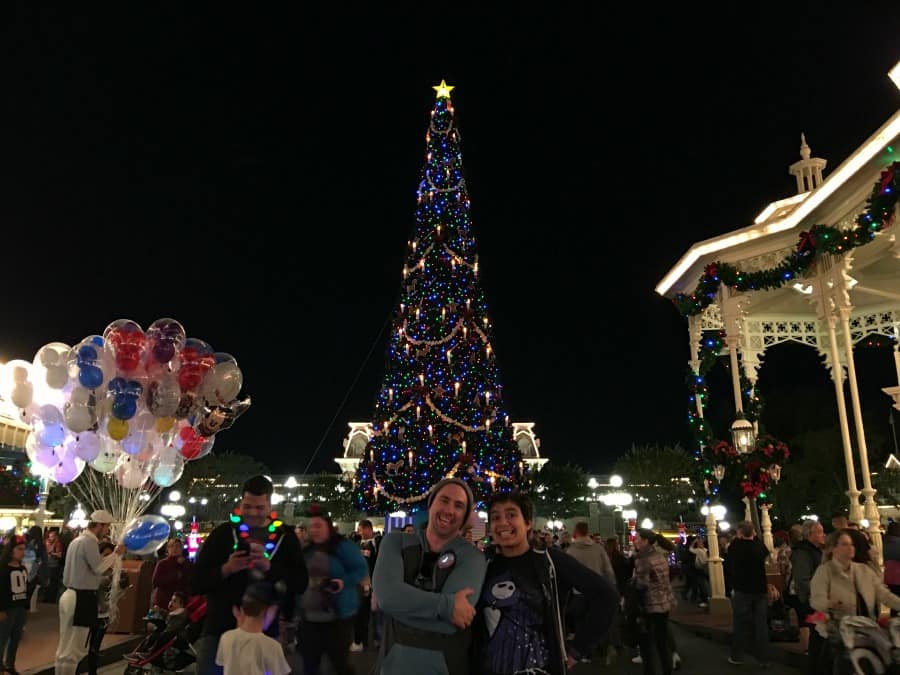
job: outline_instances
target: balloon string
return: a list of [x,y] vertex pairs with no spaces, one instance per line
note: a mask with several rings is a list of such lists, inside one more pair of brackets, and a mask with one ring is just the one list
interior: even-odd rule
[[361,374],[376,348],[379,344],[385,329],[391,321],[393,315],[393,311],[388,314],[387,318],[381,327],[372,344],[368,353],[361,364],[350,386],[346,392],[338,408],[326,429],[316,448],[312,454],[303,472],[305,475],[309,470],[310,466],[317,455],[330,432],[336,420],[343,410],[349,397],[357,383]]

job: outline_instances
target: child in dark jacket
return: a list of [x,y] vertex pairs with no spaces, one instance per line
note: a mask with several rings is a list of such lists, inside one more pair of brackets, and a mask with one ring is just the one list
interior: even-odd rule
[[29,602],[27,582],[27,572],[22,562],[25,556],[26,541],[23,536],[11,535],[0,554],[0,658],[2,658],[3,669],[10,675],[18,675],[15,666],[16,654],[26,620]]

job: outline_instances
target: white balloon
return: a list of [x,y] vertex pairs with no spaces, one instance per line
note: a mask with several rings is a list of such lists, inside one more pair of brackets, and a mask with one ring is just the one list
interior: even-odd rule
[[154,427],[156,419],[150,411],[145,409],[141,409],[129,422],[129,428],[133,430],[145,431]]
[[38,415],[45,426],[60,425],[63,423],[63,416],[59,409],[53,405],[47,404],[41,406],[39,410]]
[[89,406],[91,394],[90,390],[80,386],[75,386],[71,391],[68,402],[72,405],[81,406]]
[[27,408],[33,399],[33,394],[34,390],[33,385],[29,382],[22,382],[14,385],[11,393],[8,399],[17,407],[23,409]]
[[67,362],[70,346],[60,342],[52,342],[40,348],[34,357],[32,372],[37,382],[42,382],[48,387],[55,390],[62,389],[69,380],[68,366]]
[[116,468],[119,457],[123,454],[120,449],[118,442],[112,440],[106,437],[100,436],[100,451],[96,457],[89,463],[93,469],[103,474],[108,474],[113,472]]
[[153,462],[151,470],[151,479],[160,487],[165,488],[174,485],[180,478],[183,472],[184,466],[184,460],[180,453],[174,451],[174,448],[166,448],[166,450],[172,451],[163,453]]
[[141,452],[141,451],[145,445],[145,433],[142,431],[133,429],[129,424],[129,433],[120,442],[122,450],[129,455],[136,455]]
[[[12,394],[17,385],[27,383],[29,379],[32,366],[29,362],[19,359],[14,359],[0,367],[0,397],[11,400]],[[17,406],[24,408],[25,406]]]
[[43,467],[48,468],[52,467],[59,462],[60,458],[55,451],[54,448],[42,445],[38,447],[35,457],[35,463],[39,464]]
[[132,489],[140,488],[146,481],[149,476],[150,468],[147,463],[141,462],[131,456],[123,453],[119,458],[115,470],[116,479],[123,488]]
[[77,457],[86,462],[92,462],[99,454],[101,450],[101,442],[97,434],[91,431],[84,431],[77,435],[74,445],[74,451]]
[[57,465],[53,469],[53,479],[58,483],[64,485],[70,483],[78,477],[84,469],[85,463],[68,452]]
[[74,404],[70,402],[64,409],[64,416],[66,425],[71,432],[78,434],[92,428],[96,420],[91,409],[85,405]]
[[64,366],[54,366],[47,369],[46,372],[45,379],[48,386],[52,389],[63,389],[69,380],[68,369]]
[[202,395],[207,402],[217,404],[225,404],[235,399],[241,390],[242,384],[242,373],[236,362],[225,361],[216,364],[212,370],[205,376],[201,386]]

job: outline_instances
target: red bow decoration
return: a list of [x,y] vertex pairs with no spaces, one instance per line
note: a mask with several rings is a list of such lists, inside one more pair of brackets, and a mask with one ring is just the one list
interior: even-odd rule
[[713,279],[718,278],[718,269],[716,264],[710,264],[705,267],[704,272],[706,276]]
[[817,243],[816,237],[811,231],[803,231],[800,235],[800,240],[798,246],[798,252],[803,253],[807,251],[815,251]]

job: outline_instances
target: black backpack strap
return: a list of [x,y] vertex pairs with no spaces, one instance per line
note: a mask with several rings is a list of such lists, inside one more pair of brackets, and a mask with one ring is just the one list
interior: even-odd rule
[[423,551],[421,543],[417,536],[404,533],[403,537],[404,541],[401,544],[401,553],[403,565],[403,572],[404,582],[414,586],[422,563]]

